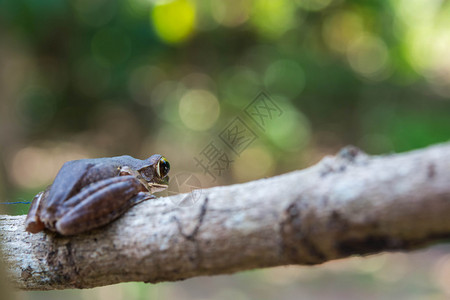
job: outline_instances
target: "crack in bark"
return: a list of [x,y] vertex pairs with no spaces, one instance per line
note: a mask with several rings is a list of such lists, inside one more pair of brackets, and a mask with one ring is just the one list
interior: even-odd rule
[[72,250],[72,246],[70,242],[69,241],[66,245],[65,243],[66,251],[67,251],[66,258],[68,268],[72,270],[74,275],[70,274],[71,279],[74,286],[78,288],[82,286],[79,282],[80,275],[79,270],[79,269],[76,264],[74,259],[74,255]]
[[208,197],[205,197],[205,199],[202,204],[200,210],[199,214],[197,218],[198,219],[197,223],[191,233],[189,234],[184,233],[180,222],[176,216],[173,217],[177,223],[178,229],[179,229],[179,233],[186,239],[190,241],[195,241],[195,238],[200,228],[203,223],[204,218],[206,214],[208,202],[209,201]]
[[285,211],[285,217],[280,224],[280,235],[282,238],[282,248],[288,259],[294,263],[301,263],[311,265],[321,263],[327,260],[327,256],[325,255],[311,238],[312,234],[307,232],[311,228],[304,226],[308,224],[308,218],[313,218],[311,211],[307,210],[304,214],[295,201],[289,205]]
[[197,222],[194,228],[191,233],[187,234],[183,232],[182,226],[180,220],[174,215],[173,218],[177,224],[178,230],[182,237],[188,241],[193,243],[194,247],[194,255],[189,255],[189,260],[194,264],[197,269],[201,266],[202,256],[201,248],[199,244],[196,239],[197,233],[198,235],[199,230],[202,225],[207,211],[208,201],[210,200],[206,196],[200,208],[200,211],[197,218]]

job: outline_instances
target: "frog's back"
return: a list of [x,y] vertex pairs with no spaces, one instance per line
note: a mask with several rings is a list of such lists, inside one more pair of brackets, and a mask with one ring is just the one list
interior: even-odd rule
[[64,201],[79,191],[82,187],[93,182],[119,175],[118,168],[123,165],[133,164],[133,166],[137,166],[140,160],[139,160],[126,155],[117,157],[105,158],[85,159],[70,161],[64,163],[57,175],[51,187],[47,198],[43,204],[47,209],[48,213],[52,214],[56,209],[60,201]]
[[143,160],[137,159],[131,156],[127,155],[122,155],[124,156],[119,156],[108,158],[100,158],[95,160],[99,160],[99,162],[104,159],[109,159],[119,166],[128,166],[133,169],[135,170],[139,169],[144,165],[147,163]]
[[64,163],[57,175],[51,187],[48,197],[45,202],[45,206],[52,212],[59,202],[66,200],[80,190],[82,187],[94,182],[119,175],[119,168],[123,166],[128,166],[135,170],[139,169],[149,163],[144,160],[137,159],[127,155],[113,157],[75,160]]

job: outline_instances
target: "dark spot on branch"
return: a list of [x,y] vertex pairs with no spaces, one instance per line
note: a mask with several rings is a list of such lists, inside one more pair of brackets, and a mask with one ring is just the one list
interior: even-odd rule
[[379,252],[385,250],[390,250],[394,249],[399,248],[398,241],[393,240],[389,237],[385,236],[368,236],[359,239],[355,238],[346,239],[342,241],[337,244],[337,249],[340,254],[345,257],[355,254],[361,255]]
[[288,214],[291,219],[294,218],[298,217],[299,213],[299,210],[296,204],[294,203],[289,206],[287,210]]
[[280,235],[282,238],[281,243],[282,243],[281,247],[282,251],[292,263],[313,264],[317,264],[327,260],[326,255],[320,251],[320,249],[311,237],[310,229],[308,225],[314,218],[313,212],[307,211],[304,215],[296,202],[289,205],[285,212],[286,217],[280,224]]
[[430,180],[431,179],[435,177],[436,174],[435,165],[431,163],[428,165],[427,176]]
[[324,164],[319,172],[320,177],[322,178],[327,176],[327,175],[335,172],[332,166],[327,164],[325,164],[325,166]]
[[57,260],[57,250],[52,250],[48,252],[46,258],[47,262],[49,266],[54,266],[56,264]]
[[338,174],[346,172],[350,166],[355,165],[366,165],[368,161],[368,157],[363,151],[358,148],[354,146],[349,146],[342,148],[334,158],[330,157],[325,158],[320,162],[321,168],[319,171],[319,177],[325,177],[330,174]]
[[373,235],[358,239],[355,238],[343,240],[337,244],[337,249],[341,255],[341,257],[346,257],[352,255],[364,255],[381,252],[381,251],[406,250],[415,250],[438,242],[442,242],[450,239],[450,234],[446,233],[434,233],[427,236],[420,236],[410,239],[403,239],[380,235]]
[[57,241],[58,240],[53,240],[53,243],[46,257],[47,264],[51,270],[52,277],[51,279],[55,284],[70,283],[72,287],[77,288],[81,288],[82,284],[79,282],[80,278],[79,269],[74,259],[74,255],[71,243],[70,242],[62,244]]
[[335,210],[334,209],[330,216],[328,221],[327,226],[329,230],[339,231],[343,231],[347,230],[349,226],[347,221],[343,218],[339,212]]
[[72,250],[72,246],[70,242],[66,244],[67,254],[67,262],[68,264],[76,275],[78,278],[79,272],[79,270],[75,262],[74,257]]
[[65,279],[63,273],[63,265],[60,260],[59,261],[58,254],[59,250],[57,246],[53,246],[56,248],[51,248],[48,253],[46,257],[47,263],[49,267],[52,271],[52,276],[51,281],[56,282],[54,283],[59,284],[65,282]]
[[323,262],[327,260],[327,258],[314,243],[311,239],[304,238],[301,242],[302,243],[302,247],[307,250],[308,254],[308,256],[312,259],[308,259],[305,263],[306,265],[310,264],[311,265],[317,264]]
[[337,156],[346,160],[349,162],[353,162],[358,155],[364,152],[360,150],[360,149],[354,146],[350,145],[341,149],[337,155]]
[[31,276],[32,269],[29,265],[26,269],[22,270],[21,275],[21,276],[24,281],[28,280]]

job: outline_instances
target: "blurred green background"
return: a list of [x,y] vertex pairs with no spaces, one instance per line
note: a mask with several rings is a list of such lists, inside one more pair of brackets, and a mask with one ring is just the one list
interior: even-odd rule
[[[46,1],[28,0],[0,0],[0,199],[6,201],[31,200],[33,195],[50,184],[59,168],[67,160],[128,154],[143,159],[156,152],[163,154],[171,161],[172,175],[185,171],[195,174],[203,187],[241,182],[282,173],[309,166],[347,144],[353,144],[372,154],[406,151],[449,140],[450,133],[450,2],[438,0],[390,0],[364,1],[322,0],[162,1],[140,0],[109,1],[103,0]],[[79,298],[122,299],[293,299],[301,296],[328,299],[447,299],[450,295],[450,248],[444,245],[412,254],[391,254],[329,263],[318,267],[295,267],[247,272],[229,277],[198,278],[179,283],[151,285],[132,283],[84,291],[37,293],[20,293],[20,299]],[[220,133],[238,115],[258,137],[238,156],[220,140]],[[263,129],[257,127],[242,111],[264,90],[282,111],[281,116],[271,119]],[[233,161],[214,181],[194,161],[211,141]],[[4,213],[22,214],[27,213],[28,205],[0,206]]]

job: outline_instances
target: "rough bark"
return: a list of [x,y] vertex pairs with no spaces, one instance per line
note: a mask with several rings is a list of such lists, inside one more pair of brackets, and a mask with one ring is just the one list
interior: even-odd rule
[[40,290],[94,287],[128,281],[158,282],[179,280],[196,276],[230,273],[244,270],[291,264],[316,264],[353,255],[365,255],[383,251],[412,250],[450,237],[450,143],[407,153],[371,157],[352,147],[344,148],[336,157],[326,157],[318,164],[307,169],[242,184],[211,188],[202,191],[197,205],[185,208],[174,205],[187,195],[180,195],[143,202],[133,208],[120,219],[105,227],[86,234],[70,237],[62,237],[49,232],[34,234],[24,232],[24,216],[0,216],[0,239],[10,279],[17,288],[29,290]]

